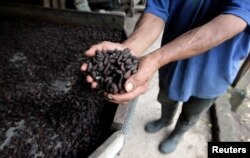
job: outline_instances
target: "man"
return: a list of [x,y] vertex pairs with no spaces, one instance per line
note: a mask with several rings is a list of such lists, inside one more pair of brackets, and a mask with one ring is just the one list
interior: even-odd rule
[[[154,73],[159,69],[160,89],[158,99],[162,106],[162,113],[160,119],[147,124],[145,129],[149,132],[157,132],[162,128],[171,124],[177,108],[178,101],[184,102],[181,113],[174,130],[160,145],[160,151],[164,153],[170,153],[174,151],[180,139],[186,131],[190,129],[198,120],[202,112],[206,111],[213,103],[216,98],[225,92],[228,87],[233,81],[237,73],[240,61],[246,57],[250,49],[250,0],[148,0],[144,13],[139,20],[133,33],[127,40],[120,44],[115,43],[105,42],[92,46],[85,54],[93,57],[96,49],[117,49],[130,48],[133,54],[140,57],[143,52],[153,43],[163,30],[162,47],[147,55],[140,58],[140,61],[138,73],[132,76],[126,81],[125,86],[127,93],[114,95],[112,94],[107,94],[107,98],[111,101],[117,103],[126,103],[133,98],[146,92],[150,81]],[[87,81],[91,83],[93,88],[98,84],[88,75]],[[86,70],[88,64],[82,64],[82,70]]]

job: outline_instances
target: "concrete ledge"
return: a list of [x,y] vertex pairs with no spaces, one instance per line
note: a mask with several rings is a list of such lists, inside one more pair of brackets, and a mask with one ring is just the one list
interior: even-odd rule
[[98,148],[88,157],[91,158],[111,158],[115,157],[117,153],[121,150],[124,144],[124,135],[121,131],[117,131],[111,136]]

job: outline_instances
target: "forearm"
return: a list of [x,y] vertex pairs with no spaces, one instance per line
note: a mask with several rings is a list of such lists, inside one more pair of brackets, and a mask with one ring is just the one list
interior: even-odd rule
[[215,47],[236,35],[241,32],[245,29],[247,25],[245,21],[240,18],[233,15],[219,15],[214,19],[202,26],[189,31],[171,42],[165,45],[153,53],[151,54],[153,59],[157,59],[158,68],[168,63],[173,61],[185,59],[205,52],[210,49]]
[[153,44],[154,41],[158,38],[164,27],[165,23],[163,20],[158,17],[148,13],[144,13],[138,21],[133,32],[129,38],[125,41],[123,43],[124,46],[131,49],[133,53],[137,56],[141,56],[141,55],[149,46]]

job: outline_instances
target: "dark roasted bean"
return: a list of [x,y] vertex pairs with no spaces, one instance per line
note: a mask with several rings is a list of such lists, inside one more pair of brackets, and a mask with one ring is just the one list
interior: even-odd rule
[[120,62],[123,57],[124,56],[120,55],[117,61],[118,62]]
[[130,53],[130,49],[128,48],[126,48],[122,51],[125,53]]
[[95,51],[97,58],[99,56],[103,56],[102,52],[100,51],[102,50],[97,50]]
[[119,92],[120,91],[122,90],[122,82],[119,82],[118,85]]
[[96,78],[96,72],[94,71],[92,71],[91,74],[94,79]]
[[115,94],[118,93],[118,88],[116,84],[114,83],[112,83],[112,88]]
[[127,70],[132,68],[134,66],[132,65],[125,65],[125,67]]
[[131,55],[130,52],[124,52],[123,57],[123,58],[127,58],[126,59]]
[[129,70],[125,73],[124,78],[127,79],[131,76],[131,70]]
[[97,70],[100,72],[104,70],[104,66],[100,66],[100,68],[99,66]]
[[102,61],[101,63],[100,61],[98,64],[98,67],[102,67],[103,65]]
[[119,51],[120,50],[116,49],[112,52],[117,53],[119,53]]
[[129,59],[127,59],[125,63],[129,65],[133,64],[132,63],[132,61],[129,57]]
[[107,65],[108,61],[108,56],[105,56],[104,61],[104,65]]
[[138,72],[139,71],[136,69],[131,72],[134,74]]
[[96,64],[95,64],[92,69],[93,70],[97,70],[98,65]]
[[109,62],[111,63],[115,63],[117,61],[114,59],[110,59]]
[[124,63],[122,63],[121,65],[121,69],[124,73],[126,70],[124,66]]
[[110,62],[109,64],[108,62],[103,72],[104,74],[107,73],[110,66]]
[[88,68],[87,71],[90,72],[91,72],[92,67],[92,63],[91,62],[88,64]]
[[138,59],[134,59],[132,60],[133,64],[137,64],[138,63]]
[[114,66],[110,64],[109,70],[111,71],[114,70]]
[[97,50],[96,53],[96,57],[99,58],[103,59],[104,57],[103,53],[99,50]]
[[122,62],[125,62],[128,58],[129,56],[125,57],[123,57]]
[[136,70],[137,69],[137,65],[133,65],[133,67],[129,70]]
[[107,50],[107,53],[111,53],[110,54],[114,52],[111,50]]
[[109,77],[105,79],[105,81],[107,84],[111,84],[113,79],[112,77]]
[[95,59],[99,62],[103,62],[101,61],[105,58],[103,57],[98,57]]

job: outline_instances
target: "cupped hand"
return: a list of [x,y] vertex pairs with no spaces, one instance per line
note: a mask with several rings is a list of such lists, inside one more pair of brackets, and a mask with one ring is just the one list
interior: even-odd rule
[[[116,50],[114,49],[122,50],[126,48],[121,44],[119,43],[107,42],[109,41],[105,41],[98,44],[94,45],[92,45],[84,54],[89,57],[95,56],[96,50]],[[98,85],[96,81],[89,75],[87,75],[86,80],[89,84],[90,83],[92,88],[96,88]],[[86,71],[88,66],[87,63],[83,63],[81,67],[82,72],[83,71]]]
[[107,97],[110,102],[112,102],[120,104],[127,104],[129,101],[138,96],[145,93],[148,90],[149,84],[154,74],[158,69],[159,67],[157,61],[150,55],[149,55],[141,58],[139,63],[138,72],[130,77],[126,82],[125,85],[126,93],[122,94],[106,94]]

